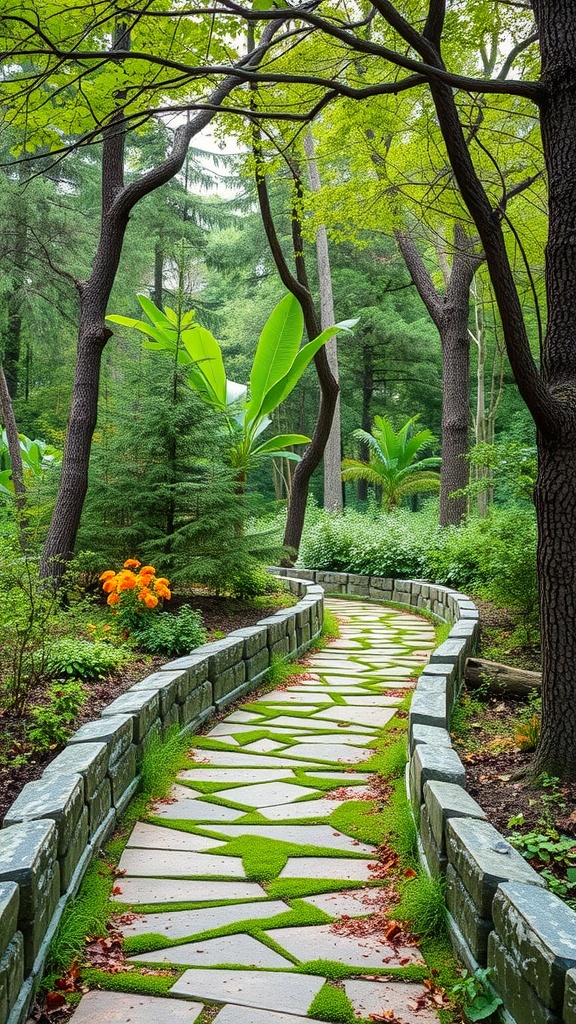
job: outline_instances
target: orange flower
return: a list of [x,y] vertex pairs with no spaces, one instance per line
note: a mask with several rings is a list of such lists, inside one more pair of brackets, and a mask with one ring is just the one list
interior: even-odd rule
[[115,575],[114,571],[110,570],[107,570],[101,574],[99,578],[102,582],[102,580],[107,580],[111,578]]
[[158,584],[160,584],[165,586],[169,586],[169,580],[164,577],[160,577],[156,579],[155,584],[156,588]]
[[138,594],[138,600],[145,602],[148,596],[153,596],[151,591],[147,587],[143,587]]
[[119,603],[120,602],[120,598],[118,594],[116,593],[110,593],[107,599],[107,604],[111,606]]
[[117,582],[115,574],[114,574],[103,583],[103,591],[106,593],[110,593],[116,590]]
[[137,568],[142,564],[138,560],[134,559],[127,559],[124,563],[124,568],[130,569],[131,568]]
[[151,609],[157,606],[158,602],[158,598],[150,592],[145,596],[145,604],[148,609]]
[[159,586],[157,580],[154,585],[154,589],[156,593],[161,598],[168,600],[171,598],[171,592],[166,586],[162,585]]
[[118,580],[118,584],[117,588],[119,592],[125,590],[134,589],[136,586],[136,576],[130,571],[119,573]]
[[154,567],[150,566],[143,566],[140,570],[140,575],[145,575],[154,576],[156,571]]

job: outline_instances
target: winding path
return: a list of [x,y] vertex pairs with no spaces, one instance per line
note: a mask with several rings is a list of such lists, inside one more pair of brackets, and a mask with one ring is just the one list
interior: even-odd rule
[[123,872],[113,895],[123,913],[119,920],[134,965],[180,969],[166,997],[95,991],[86,994],[74,1015],[74,1024],[155,1024],[165,1016],[175,1022],[229,1024],[301,1024],[308,1013],[309,1024],[350,1019],[351,1006],[358,1021],[388,1020],[409,1024],[429,1024],[437,1020],[421,983],[390,980],[389,969],[422,964],[418,948],[386,940],[374,917],[365,929],[361,923],[382,908],[383,872],[372,844],[353,838],[358,812],[365,809],[375,777],[374,743],[379,732],[394,716],[415,668],[425,663],[434,644],[434,627],[419,616],[367,602],[331,599],[327,604],[341,619],[341,638],[307,659],[308,670],[294,685],[278,688],[232,712],[195,743],[190,770],[181,771],[170,801],[157,803],[150,818],[135,825],[118,867]]

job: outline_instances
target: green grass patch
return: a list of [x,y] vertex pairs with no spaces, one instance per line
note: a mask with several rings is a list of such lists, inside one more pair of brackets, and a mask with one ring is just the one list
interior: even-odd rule
[[115,881],[113,871],[109,864],[98,858],[88,869],[79,894],[66,907],[50,948],[46,965],[46,973],[51,976],[58,976],[66,971],[83,950],[86,936],[105,936],[108,913],[108,901]]
[[387,780],[398,777],[402,775],[408,758],[407,749],[407,736],[403,735],[396,739],[389,735],[385,734],[377,738],[378,748],[376,753],[367,761],[363,763],[364,770],[377,772],[382,777]]
[[330,608],[324,607],[324,612],[322,632],[321,635],[323,640],[338,639],[340,636],[340,625],[337,616]]
[[377,846],[382,842],[384,835],[384,823],[383,812],[377,812],[375,801],[356,801],[352,800],[341,805],[330,815],[329,822],[332,827],[361,841],[373,844]]
[[266,885],[267,894],[271,898],[286,899],[290,900],[320,894],[344,891],[350,889],[357,889],[359,885],[357,880],[306,879],[300,878],[278,878]]
[[375,976],[385,978],[399,978],[406,981],[421,981],[428,977],[430,972],[427,966],[413,964],[402,967],[364,967],[349,966],[333,961],[319,959],[302,963],[295,968],[294,972],[317,975],[334,980],[342,980],[361,977],[362,975]]
[[412,931],[423,938],[439,938],[447,936],[447,914],[444,897],[444,886],[442,880],[436,877],[430,877],[425,871],[421,870],[416,877],[407,880],[402,884],[400,901],[395,908],[394,913],[402,920],[408,922]]
[[175,969],[166,968],[157,974],[146,973],[142,974],[135,970],[112,974],[99,969],[85,968],[82,972],[83,981],[91,988],[100,988],[113,991],[161,996],[169,994],[169,991],[176,981],[184,972],[185,968]]
[[140,790],[142,795],[149,799],[166,798],[177,772],[189,766],[189,760],[187,755],[190,745],[189,737],[181,736],[177,725],[169,730],[164,740],[159,736],[153,738],[144,756],[140,769]]
[[326,983],[314,999],[309,1009],[309,1015],[319,1020],[328,1021],[334,1024],[357,1024],[358,1019],[355,1015],[350,1001],[343,990],[330,984]]
[[395,782],[393,791],[387,804],[381,812],[382,826],[388,842],[391,847],[408,865],[413,866],[417,859],[417,830],[411,811],[406,792],[403,778],[399,778]]

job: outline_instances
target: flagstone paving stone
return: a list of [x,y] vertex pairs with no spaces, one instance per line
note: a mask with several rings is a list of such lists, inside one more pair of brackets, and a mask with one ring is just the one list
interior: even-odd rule
[[438,1017],[432,1008],[419,1005],[418,1000],[428,997],[428,990],[422,985],[411,983],[396,983],[353,980],[346,980],[344,984],[345,991],[358,1017],[367,1017],[371,1014],[393,1013],[394,1017],[401,1016],[402,1024],[437,1024]]
[[285,748],[286,744],[264,738],[244,746],[244,749],[252,752],[265,753],[275,750]]
[[[164,1016],[195,1024],[206,1003],[224,1003],[213,1020],[218,1024],[319,1024],[306,1015],[326,979],[318,975],[296,974],[291,968],[293,961],[327,960],[363,971],[421,962],[417,946],[388,946],[379,927],[359,937],[324,924],[273,926],[289,912],[298,916],[303,904],[332,918],[365,918],[382,909],[382,880],[374,867],[378,849],[330,825],[331,815],[349,801],[372,797],[372,772],[353,769],[374,755],[370,743],[394,716],[403,692],[412,689],[414,671],[426,661],[435,631],[421,618],[370,603],[339,599],[327,602],[344,620],[339,641],[307,658],[307,677],[258,697],[211,727],[207,735],[220,745],[212,749],[197,744],[189,768],[181,771],[168,799],[156,802],[150,814],[167,824],[136,823],[122,856],[112,898],[123,912],[116,922],[125,937],[156,936],[160,947],[129,957],[133,964],[168,964],[188,968],[169,990],[172,999],[92,992],[76,1011],[74,1024],[154,1024]],[[427,1024],[437,1019],[422,999],[427,989],[398,980],[384,983],[359,978],[344,984],[357,1017],[381,1019],[392,1014],[405,1024]],[[270,898],[262,886],[245,878],[257,874],[259,842],[264,872],[279,871],[278,879],[306,881],[312,891],[348,882],[357,888],[309,895],[296,902]],[[216,794],[203,794],[194,784],[215,783]],[[337,799],[330,799],[321,786],[332,781]],[[206,937],[219,927],[231,934]],[[248,733],[260,733],[247,744],[242,742]],[[226,842],[235,856],[222,855]],[[93,1002],[101,994],[110,1002]],[[186,909],[167,909],[181,903]]]
[[171,998],[95,990],[86,993],[74,1014],[74,1024],[158,1024],[159,1020],[168,1019],[175,1024],[194,1024],[204,1009],[202,1003],[178,1001]]
[[199,853],[160,850],[156,851],[130,848],[126,848],[120,860],[119,869],[134,877],[201,877],[220,876],[245,877],[241,858],[231,857]]
[[[179,778],[194,781],[248,783],[254,780],[253,772],[246,769],[215,769],[199,766],[193,770],[185,769],[179,773]],[[279,768],[275,770],[263,770],[258,773],[258,782],[267,782],[284,779],[291,776],[291,770]]]
[[309,801],[298,802],[293,804],[262,808],[258,811],[262,816],[270,820],[278,821],[282,820],[319,819],[329,817],[345,800],[318,799]]
[[249,754],[240,752],[202,749],[198,751],[199,757],[197,763],[223,767],[242,767],[254,769],[274,767],[293,767],[295,763],[286,758],[284,754],[276,756],[272,755]]
[[228,798],[237,803],[256,808],[294,802],[302,797],[315,794],[317,791],[311,788],[280,782],[271,782],[241,787],[228,792]]
[[397,965],[401,962],[422,963],[418,950],[411,946],[389,946],[377,936],[369,935],[359,937],[335,933],[329,924],[316,926],[290,927],[267,930],[266,934],[303,963],[318,959],[327,959],[350,966],[379,967]]
[[236,809],[221,805],[208,803],[204,800],[179,800],[172,803],[156,804],[152,812],[156,817],[171,820],[180,820],[204,822],[215,821],[237,821],[245,812],[240,809]]
[[198,969],[186,971],[170,990],[174,995],[189,996],[206,1000],[210,1000],[291,1013],[302,1017],[306,1015],[309,1006],[324,984],[324,978],[315,976],[290,972],[277,972],[237,971],[225,969]]
[[328,857],[318,857],[308,856],[289,858],[285,866],[280,873],[279,878],[306,878],[352,880],[366,881],[374,877],[369,868],[367,861],[359,859]]
[[375,752],[369,748],[349,747],[343,744],[331,744],[323,749],[321,745],[314,743],[299,743],[289,747],[292,757],[308,761],[314,758],[317,762],[322,760],[333,762],[355,763],[364,761]]
[[[389,708],[369,708],[349,706],[341,706],[337,709],[340,720],[359,724],[377,726],[382,727],[394,717],[394,710]],[[316,719],[335,720],[335,715],[332,709],[326,709],[317,713]]]
[[199,880],[132,877],[125,877],[117,879],[111,899],[116,902],[129,903],[134,905],[207,902],[225,900],[244,900],[267,899],[267,893],[258,883],[231,881],[216,881],[208,879]]
[[[269,728],[272,732],[278,728],[286,728],[292,730],[294,733],[299,732],[307,731],[311,729],[318,730],[330,731],[333,723],[327,723],[314,717],[304,717],[298,718],[290,716],[280,715],[278,717],[270,720]],[[366,737],[375,735],[378,729],[366,727],[361,727],[360,731],[366,735]]]
[[373,912],[376,907],[370,902],[371,895],[376,890],[370,889],[360,889],[358,890],[349,890],[342,892],[332,892],[305,897],[304,901],[329,914],[335,918],[339,918],[344,915],[348,917],[357,917],[366,916]]
[[251,967],[278,968],[291,966],[291,960],[279,954],[245,932],[206,940],[202,940],[149,952],[128,958],[130,962],[161,963],[203,967],[210,965],[239,964]]
[[[302,1016],[295,1016],[291,1014],[281,1012],[279,1013],[268,1010],[263,1010],[252,1007],[243,1007],[227,1004],[217,1015],[214,1019],[214,1024],[303,1024]],[[323,1024],[323,1022],[306,1017],[305,1024]]]
[[161,850],[192,851],[200,852],[221,844],[217,841],[201,836],[169,828],[139,822],[135,825],[127,843],[127,848],[135,847],[139,848]]
[[[343,730],[338,734],[325,733],[321,732],[310,736],[303,734],[299,735],[298,739],[300,743],[305,743],[309,740],[315,744],[342,744],[360,746],[367,743],[370,738],[365,735],[353,733],[348,733]],[[291,752],[295,753],[295,747],[290,747]]]
[[173,940],[189,937],[213,929],[237,922],[272,918],[289,910],[288,904],[280,901],[261,901],[256,904],[244,903],[190,910],[138,915],[128,923],[121,923],[119,929],[125,937],[147,934],[162,935]]
[[356,840],[349,836],[332,829],[329,825],[266,825],[246,825],[220,826],[217,830],[219,834],[232,837],[243,835],[251,836],[255,835],[278,841],[329,848],[356,853],[365,853],[370,856],[374,857],[374,847]]
[[312,695],[307,691],[301,690],[298,686],[284,691],[276,690],[264,695],[261,700],[271,705],[280,704],[288,702],[295,702],[304,703],[313,706],[315,702],[312,699]]

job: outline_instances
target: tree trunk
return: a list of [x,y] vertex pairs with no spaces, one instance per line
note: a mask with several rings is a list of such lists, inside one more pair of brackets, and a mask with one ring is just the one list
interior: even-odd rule
[[459,525],[467,513],[467,496],[463,495],[452,497],[452,493],[466,488],[469,478],[469,466],[468,462],[470,414],[469,404],[470,392],[470,347],[468,335],[468,303],[464,306],[456,304],[446,311],[446,317],[441,328],[443,379],[440,509],[440,525]]
[[443,295],[434,286],[431,276],[412,238],[406,232],[396,231],[396,238],[412,279],[440,335],[442,348],[443,379],[442,451],[440,502],[440,522],[442,526],[459,525],[467,512],[467,496],[452,498],[451,493],[466,487],[469,479],[468,463],[470,410],[469,349],[468,321],[471,282],[484,257],[474,252],[474,241],[468,238],[462,226],[456,223],[454,230],[453,257],[448,283]]
[[[329,435],[324,452],[324,508],[330,511],[340,512],[343,508],[341,473],[342,451],[341,436],[340,396],[338,393]],[[321,223],[316,232],[316,247],[320,301],[320,317],[322,330],[335,323],[332,283],[327,231],[325,225]],[[303,143],[307,161],[310,190],[315,193],[320,192],[321,185],[312,133],[310,128],[305,135]],[[332,336],[325,345],[329,366],[334,379],[338,382],[339,376],[337,338]]]

